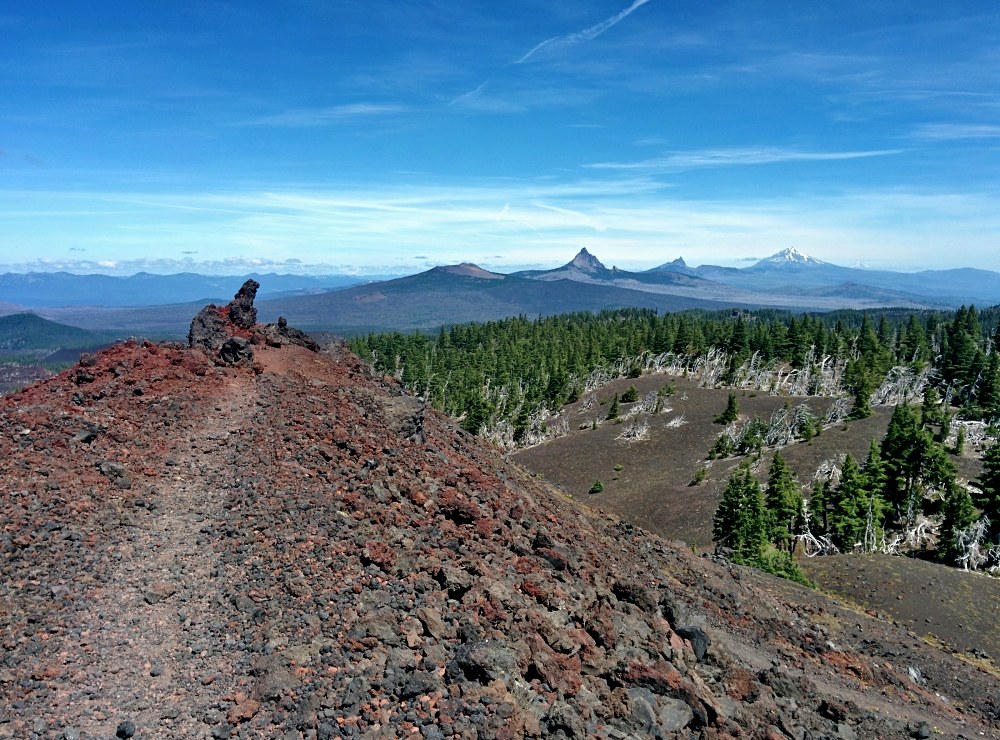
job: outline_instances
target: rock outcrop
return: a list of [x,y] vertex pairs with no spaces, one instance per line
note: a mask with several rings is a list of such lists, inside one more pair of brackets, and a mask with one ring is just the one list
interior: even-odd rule
[[251,367],[254,361],[254,353],[251,345],[265,343],[273,347],[291,344],[301,346],[315,352],[320,351],[320,346],[304,332],[289,326],[282,316],[276,324],[256,325],[257,310],[253,305],[259,285],[257,281],[250,279],[243,284],[230,303],[223,307],[211,304],[202,309],[191,322],[188,337],[188,346],[202,350],[221,365]]
[[[189,346],[128,343],[94,355],[87,364],[1,400],[0,518],[0,737],[104,737],[132,733],[137,737],[722,738],[920,737],[932,730],[950,737],[994,736],[998,714],[995,678],[948,655],[931,671],[920,641],[838,607],[822,597],[765,576],[702,558],[611,517],[585,510],[424,405],[341,348],[315,353],[285,327],[240,326],[231,306],[200,313]],[[217,354],[235,336],[252,348],[254,368],[223,361]],[[833,641],[839,624],[877,639],[868,653]],[[919,662],[924,684],[915,683],[906,670]]]

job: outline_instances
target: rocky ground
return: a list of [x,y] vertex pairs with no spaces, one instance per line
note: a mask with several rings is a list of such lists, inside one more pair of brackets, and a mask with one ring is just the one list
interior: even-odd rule
[[287,327],[260,327],[230,304],[198,324],[227,338],[191,337],[198,347],[133,343],[113,347],[50,380],[0,400],[0,642],[0,737],[400,737],[433,738],[604,737],[804,738],[999,737],[998,679],[890,625],[846,611],[818,594],[692,553],[572,501],[380,377],[340,346],[317,353]]

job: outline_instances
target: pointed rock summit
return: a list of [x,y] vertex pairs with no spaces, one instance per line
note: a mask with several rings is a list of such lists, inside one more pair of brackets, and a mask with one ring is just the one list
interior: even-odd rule
[[586,248],[582,248],[572,261],[565,266],[567,268],[573,268],[591,273],[595,273],[607,270],[606,266],[597,258],[590,253]]

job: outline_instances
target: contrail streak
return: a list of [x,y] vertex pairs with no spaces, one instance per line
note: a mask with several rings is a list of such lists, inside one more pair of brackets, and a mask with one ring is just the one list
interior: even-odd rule
[[566,45],[594,39],[620,22],[637,9],[651,0],[634,0],[632,5],[613,16],[591,27],[579,32],[551,38],[540,43],[511,64],[521,64],[527,61],[541,50],[552,45]]

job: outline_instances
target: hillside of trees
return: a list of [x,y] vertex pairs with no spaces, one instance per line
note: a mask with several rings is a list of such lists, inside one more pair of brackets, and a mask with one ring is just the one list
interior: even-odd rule
[[435,334],[393,332],[356,337],[351,348],[383,373],[396,376],[409,389],[477,433],[500,422],[512,423],[518,443],[523,440],[532,418],[543,412],[553,413],[603,379],[670,367],[693,372],[711,369],[710,383],[739,386],[765,377],[769,383],[782,369],[800,381],[800,387],[784,378],[799,395],[849,393],[855,400],[854,414],[865,415],[875,393],[892,368],[905,368],[924,373],[948,405],[958,407],[963,419],[991,418],[1000,414],[1000,359],[993,350],[1000,308],[983,311],[964,307],[956,312],[920,312],[886,311],[875,314],[846,311],[812,316],[762,310],[736,313],[692,312],[660,315],[648,310],[566,314],[532,321],[522,317],[493,322],[443,327]]
[[[1000,308],[963,307],[955,312],[880,311],[801,315],[780,311],[658,313],[635,309],[451,326],[430,334],[375,333],[352,340],[352,348],[384,374],[395,376],[412,392],[461,422],[464,427],[508,448],[535,443],[558,432],[558,410],[613,379],[657,371],[698,378],[705,386],[751,389],[793,396],[820,395],[843,399],[832,407],[832,418],[812,419],[802,407],[786,408],[781,420],[740,419],[728,408],[715,421],[726,426],[710,456],[745,456],[748,461],[733,475],[716,515],[715,538],[737,560],[800,579],[791,554],[797,544],[811,554],[856,551],[904,552],[933,547],[941,561],[974,569],[996,562],[997,551],[989,548],[1000,536],[1000,446],[991,446],[984,456],[984,478],[976,486],[960,485],[946,445],[963,445],[966,429],[975,429],[981,443],[996,436],[995,424],[1000,420],[1000,357],[996,350]],[[861,462],[848,457],[806,496],[777,454],[765,485],[757,481],[749,465],[764,449],[807,438],[824,425],[871,415],[872,404],[896,406],[887,434]]]

